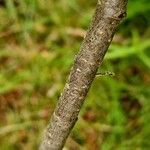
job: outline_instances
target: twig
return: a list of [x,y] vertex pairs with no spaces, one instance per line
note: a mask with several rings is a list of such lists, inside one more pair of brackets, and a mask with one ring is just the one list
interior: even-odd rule
[[126,9],[127,0],[102,0],[98,2],[94,16],[92,22],[92,23],[82,44],[79,52],[75,59],[74,65],[72,69],[68,80],[62,93],[55,110],[51,118],[50,124],[48,126],[45,132],[44,138],[40,147],[40,150],[61,150],[63,147],[68,136],[71,131],[77,120],[78,114],[80,110],[88,92],[92,82],[94,79],[99,66],[101,64],[105,54],[111,42],[116,29],[120,23],[124,16]]

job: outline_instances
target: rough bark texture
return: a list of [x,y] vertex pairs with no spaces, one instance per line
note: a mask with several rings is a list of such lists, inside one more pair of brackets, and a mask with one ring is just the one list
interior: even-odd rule
[[74,64],[67,82],[63,91],[59,99],[58,103],[54,112],[51,118],[50,124],[47,127],[43,141],[40,147],[40,150],[60,150],[62,149],[69,134],[71,130],[75,124],[77,120],[79,112],[87,94],[93,80],[96,74],[98,68],[101,64],[104,56],[111,42],[116,29],[120,23],[120,22],[124,17],[126,13],[126,8],[127,0],[99,0],[96,9],[91,25],[84,40],[82,44],[79,52],[75,59]]

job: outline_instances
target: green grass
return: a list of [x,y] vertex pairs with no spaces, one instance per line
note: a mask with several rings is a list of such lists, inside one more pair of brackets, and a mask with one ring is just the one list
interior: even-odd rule
[[[0,100],[0,150],[22,150],[27,149],[32,150],[38,148],[42,135],[43,131],[47,125],[64,85],[70,70],[73,60],[79,49],[85,32],[88,27],[95,8],[96,1],[74,0],[17,0],[5,0],[5,5],[0,5]],[[80,114],[79,119],[68,140],[66,146],[69,150],[73,149],[90,150],[149,150],[150,146],[149,140],[150,136],[150,119],[149,115],[150,111],[150,41],[150,23],[149,19],[150,15],[150,3],[145,0],[134,0],[129,2],[128,7],[128,16],[120,26],[117,32],[106,56],[100,71],[111,71],[115,73],[115,77],[107,76],[97,77],[93,84]]]

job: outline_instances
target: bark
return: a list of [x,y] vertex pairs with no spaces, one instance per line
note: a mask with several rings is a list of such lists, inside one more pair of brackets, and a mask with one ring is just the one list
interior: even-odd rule
[[76,122],[78,117],[78,114],[81,108],[90,87],[92,82],[94,79],[98,68],[101,64],[105,54],[111,42],[116,29],[126,14],[126,10],[127,0],[99,0],[97,4],[96,9],[92,22],[85,38],[84,39],[79,52],[76,57],[68,79],[64,89],[59,99],[58,103],[54,112],[51,118],[50,124],[48,126],[45,133],[44,138],[40,147],[40,150],[61,150],[63,147],[68,136]]

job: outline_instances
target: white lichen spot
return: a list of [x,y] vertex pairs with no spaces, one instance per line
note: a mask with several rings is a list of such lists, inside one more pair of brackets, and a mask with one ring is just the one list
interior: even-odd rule
[[111,39],[109,39],[108,42],[111,42]]
[[87,60],[83,58],[82,60],[87,63],[88,61]]
[[83,98],[83,96],[80,96],[79,99],[82,100]]
[[69,89],[70,87],[68,83],[66,83],[66,88]]
[[113,22],[110,24],[114,25],[116,23]]
[[74,90],[78,90],[78,88],[76,87],[74,87]]
[[[94,63],[89,63],[90,66],[94,66]],[[89,71],[92,69],[88,68]]]
[[58,121],[56,122],[61,122],[61,120],[59,116],[55,114],[57,113],[54,112],[54,118]]
[[104,33],[101,31],[99,31],[99,34],[102,35]]
[[86,89],[88,87],[85,85],[81,87],[84,89]]
[[76,68],[77,72],[81,72],[81,71],[78,67],[77,70]]

